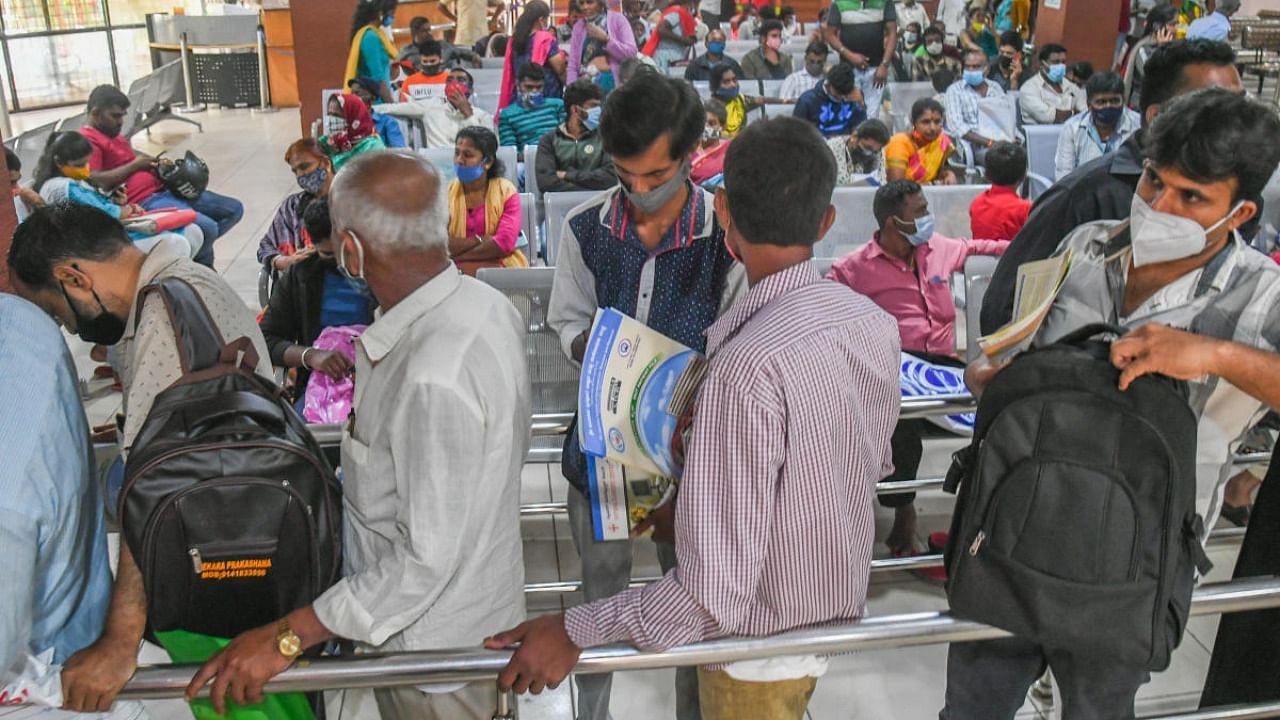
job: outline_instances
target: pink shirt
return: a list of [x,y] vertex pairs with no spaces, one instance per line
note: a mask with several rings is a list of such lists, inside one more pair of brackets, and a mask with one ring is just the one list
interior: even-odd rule
[[[495,244],[507,254],[511,254],[516,248],[521,227],[521,214],[520,199],[518,194],[514,194],[506,201],[502,217],[499,221],[494,237]],[[486,209],[483,205],[467,210],[466,228],[468,237],[481,236],[487,235],[486,222]]]
[[954,239],[935,234],[927,244],[915,249],[915,271],[902,261],[886,253],[879,244],[877,233],[872,242],[863,245],[835,263],[826,277],[865,295],[898,321],[902,350],[956,356],[955,329],[956,310],[951,289],[951,274],[963,271],[965,260],[972,255],[1001,255],[1010,241]]
[[[111,138],[90,126],[80,128],[80,133],[89,141],[93,149],[90,158],[90,167],[93,172],[109,171],[130,163],[137,157],[128,139],[119,135]],[[163,185],[151,169],[143,169],[135,172],[126,179],[127,197],[129,203],[140,203],[163,189]]]

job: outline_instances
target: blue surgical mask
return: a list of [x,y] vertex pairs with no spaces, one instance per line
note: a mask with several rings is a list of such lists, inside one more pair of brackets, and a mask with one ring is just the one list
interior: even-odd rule
[[599,129],[602,110],[602,106],[597,106],[587,110],[585,115],[584,122],[586,128],[593,131]]
[[711,42],[707,44],[707,49],[709,53],[716,55],[722,55],[726,48],[726,42]]
[[314,170],[296,178],[298,186],[304,191],[314,195],[318,193],[328,178],[328,169],[323,166],[319,166]]
[[965,70],[963,73],[963,81],[969,86],[975,88],[983,84],[985,77],[985,73],[981,70]]
[[394,16],[390,16],[383,18],[381,25],[387,28],[391,28],[394,26],[395,20]]
[[455,173],[458,180],[464,184],[475,182],[485,175],[486,169],[483,162],[473,166],[455,164]]
[[930,213],[917,218],[914,222],[915,227],[915,231],[911,233],[905,232],[901,226],[908,226],[912,224],[895,217],[894,220],[900,225],[899,230],[912,246],[917,247],[927,244],[934,233],[935,225],[934,217]]
[[716,90],[716,96],[726,102],[731,101],[739,96],[739,88],[735,86],[733,87],[722,87]]
[[520,104],[527,109],[532,109],[540,107],[545,103],[545,94],[541,91],[535,92],[519,92]]
[[1046,73],[1049,80],[1054,83],[1059,83],[1066,77],[1066,65],[1062,63],[1054,64],[1048,66]]

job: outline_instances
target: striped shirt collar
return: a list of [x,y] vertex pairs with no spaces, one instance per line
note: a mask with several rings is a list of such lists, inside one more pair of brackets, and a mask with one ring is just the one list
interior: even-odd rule
[[810,259],[769,275],[752,286],[746,295],[707,330],[707,355],[712,355],[727,343],[756,313],[775,300],[797,289],[822,282],[821,278]]

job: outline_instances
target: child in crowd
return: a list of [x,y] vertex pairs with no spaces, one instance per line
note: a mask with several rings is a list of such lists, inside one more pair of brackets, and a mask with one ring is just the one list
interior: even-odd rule
[[976,198],[970,207],[972,237],[1011,241],[1026,222],[1032,203],[1018,196],[1017,187],[1027,176],[1027,155],[1021,144],[1002,142],[994,145],[988,152],[986,158],[986,177],[992,186]]

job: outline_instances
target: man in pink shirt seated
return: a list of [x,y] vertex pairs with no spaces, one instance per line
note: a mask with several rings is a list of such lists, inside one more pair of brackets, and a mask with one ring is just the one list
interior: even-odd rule
[[[956,309],[951,289],[951,274],[962,271],[967,258],[972,255],[1000,255],[1010,241],[953,239],[934,233],[934,220],[921,186],[908,179],[882,185],[874,197],[873,212],[880,229],[871,240],[835,263],[827,277],[866,296],[898,321],[902,351],[932,362],[964,367],[957,358],[955,335]],[[914,480],[922,457],[922,431],[926,420],[900,420],[892,439],[894,472],[884,481]],[[877,497],[883,506],[895,508],[895,523],[886,543],[894,556],[917,555],[914,492]]]
[[213,242],[239,222],[243,214],[243,206],[238,200],[220,195],[206,189],[195,201],[187,201],[174,195],[166,189],[155,172],[157,159],[134,150],[127,137],[120,135],[130,104],[128,96],[112,85],[101,85],[93,90],[88,101],[87,115],[88,123],[80,131],[94,148],[90,158],[90,183],[102,190],[111,190],[124,184],[128,202],[140,205],[148,211],[164,208],[192,209],[197,213],[196,223],[204,233],[204,245],[194,259],[201,264],[213,267]]

